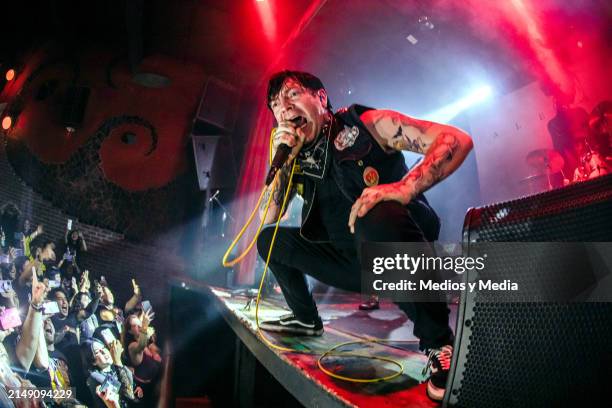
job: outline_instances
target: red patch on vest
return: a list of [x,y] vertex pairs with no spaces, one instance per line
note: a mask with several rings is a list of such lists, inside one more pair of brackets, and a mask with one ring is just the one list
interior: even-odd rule
[[369,166],[364,169],[363,175],[363,179],[366,185],[369,187],[377,185],[379,181],[379,175],[376,169],[372,167]]

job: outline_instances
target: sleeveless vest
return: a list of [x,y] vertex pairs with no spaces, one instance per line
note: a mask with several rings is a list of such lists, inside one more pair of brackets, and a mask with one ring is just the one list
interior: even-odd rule
[[[383,150],[359,118],[361,114],[372,109],[361,105],[353,105],[348,108],[341,109],[334,114],[335,123],[331,133],[328,147],[330,156],[328,166],[323,177],[333,177],[342,195],[352,203],[361,195],[363,189],[367,187],[364,177],[364,172],[368,167],[375,169],[378,174],[378,184],[384,184],[396,182],[402,179],[408,171],[404,158],[401,152],[388,153]],[[316,183],[312,178],[302,175],[304,204],[302,210],[302,221],[300,232],[303,238],[315,242],[328,242],[329,238],[322,223],[317,206],[315,205]],[[430,206],[423,194],[419,194],[406,206],[414,220],[423,232],[427,240],[433,241],[438,238],[440,227],[440,219]],[[347,220],[338,220],[346,225]]]

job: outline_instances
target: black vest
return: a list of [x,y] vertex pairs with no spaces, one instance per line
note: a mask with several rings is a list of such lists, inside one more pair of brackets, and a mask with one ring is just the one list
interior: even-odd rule
[[[333,177],[339,189],[339,193],[352,202],[356,200],[367,186],[364,179],[364,170],[369,167],[376,169],[379,177],[378,184],[385,184],[400,181],[408,172],[402,152],[386,153],[367,129],[360,119],[361,114],[372,109],[359,105],[353,105],[348,108],[343,108],[334,114],[335,122],[330,137],[329,146],[330,152],[329,162],[324,177]],[[315,206],[316,182],[308,176],[302,176],[304,204],[302,210],[302,222],[300,232],[305,239],[316,242],[325,242],[330,241],[319,215],[319,209]],[[426,238],[430,241],[437,240],[440,228],[440,221],[436,213],[430,206],[423,194],[419,194],[407,206],[413,219],[422,230]],[[348,213],[346,219],[337,221],[346,225],[348,218]]]

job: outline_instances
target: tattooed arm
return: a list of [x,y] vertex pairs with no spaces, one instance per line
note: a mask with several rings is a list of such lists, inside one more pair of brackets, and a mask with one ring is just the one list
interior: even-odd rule
[[[286,190],[288,186],[290,173],[291,172],[290,165],[284,165],[279,172],[279,181],[277,187],[274,191],[268,212],[264,221],[265,224],[275,223],[280,215],[280,211]],[[268,186],[267,188],[259,208],[259,215],[260,219],[263,219],[266,205],[271,192],[272,185]],[[284,215],[289,205],[297,190],[294,183],[291,189],[289,196],[282,215]]]
[[414,168],[401,180],[394,183],[375,186],[364,189],[361,196],[353,205],[349,219],[349,227],[353,233],[356,217],[363,217],[377,202],[394,200],[406,204],[417,195],[425,191],[445,178],[459,167],[473,146],[470,136],[464,132],[451,126],[436,123],[412,118],[393,111],[383,110],[372,110],[361,115],[362,120],[370,132],[385,151],[390,152],[402,150],[408,150],[425,155],[424,160]]

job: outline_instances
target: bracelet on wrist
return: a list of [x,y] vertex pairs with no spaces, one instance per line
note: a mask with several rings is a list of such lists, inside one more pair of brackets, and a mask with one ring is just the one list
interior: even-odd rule
[[43,306],[41,302],[41,304],[35,304],[33,301],[32,303],[31,301],[30,306],[34,311],[39,312],[43,310]]

